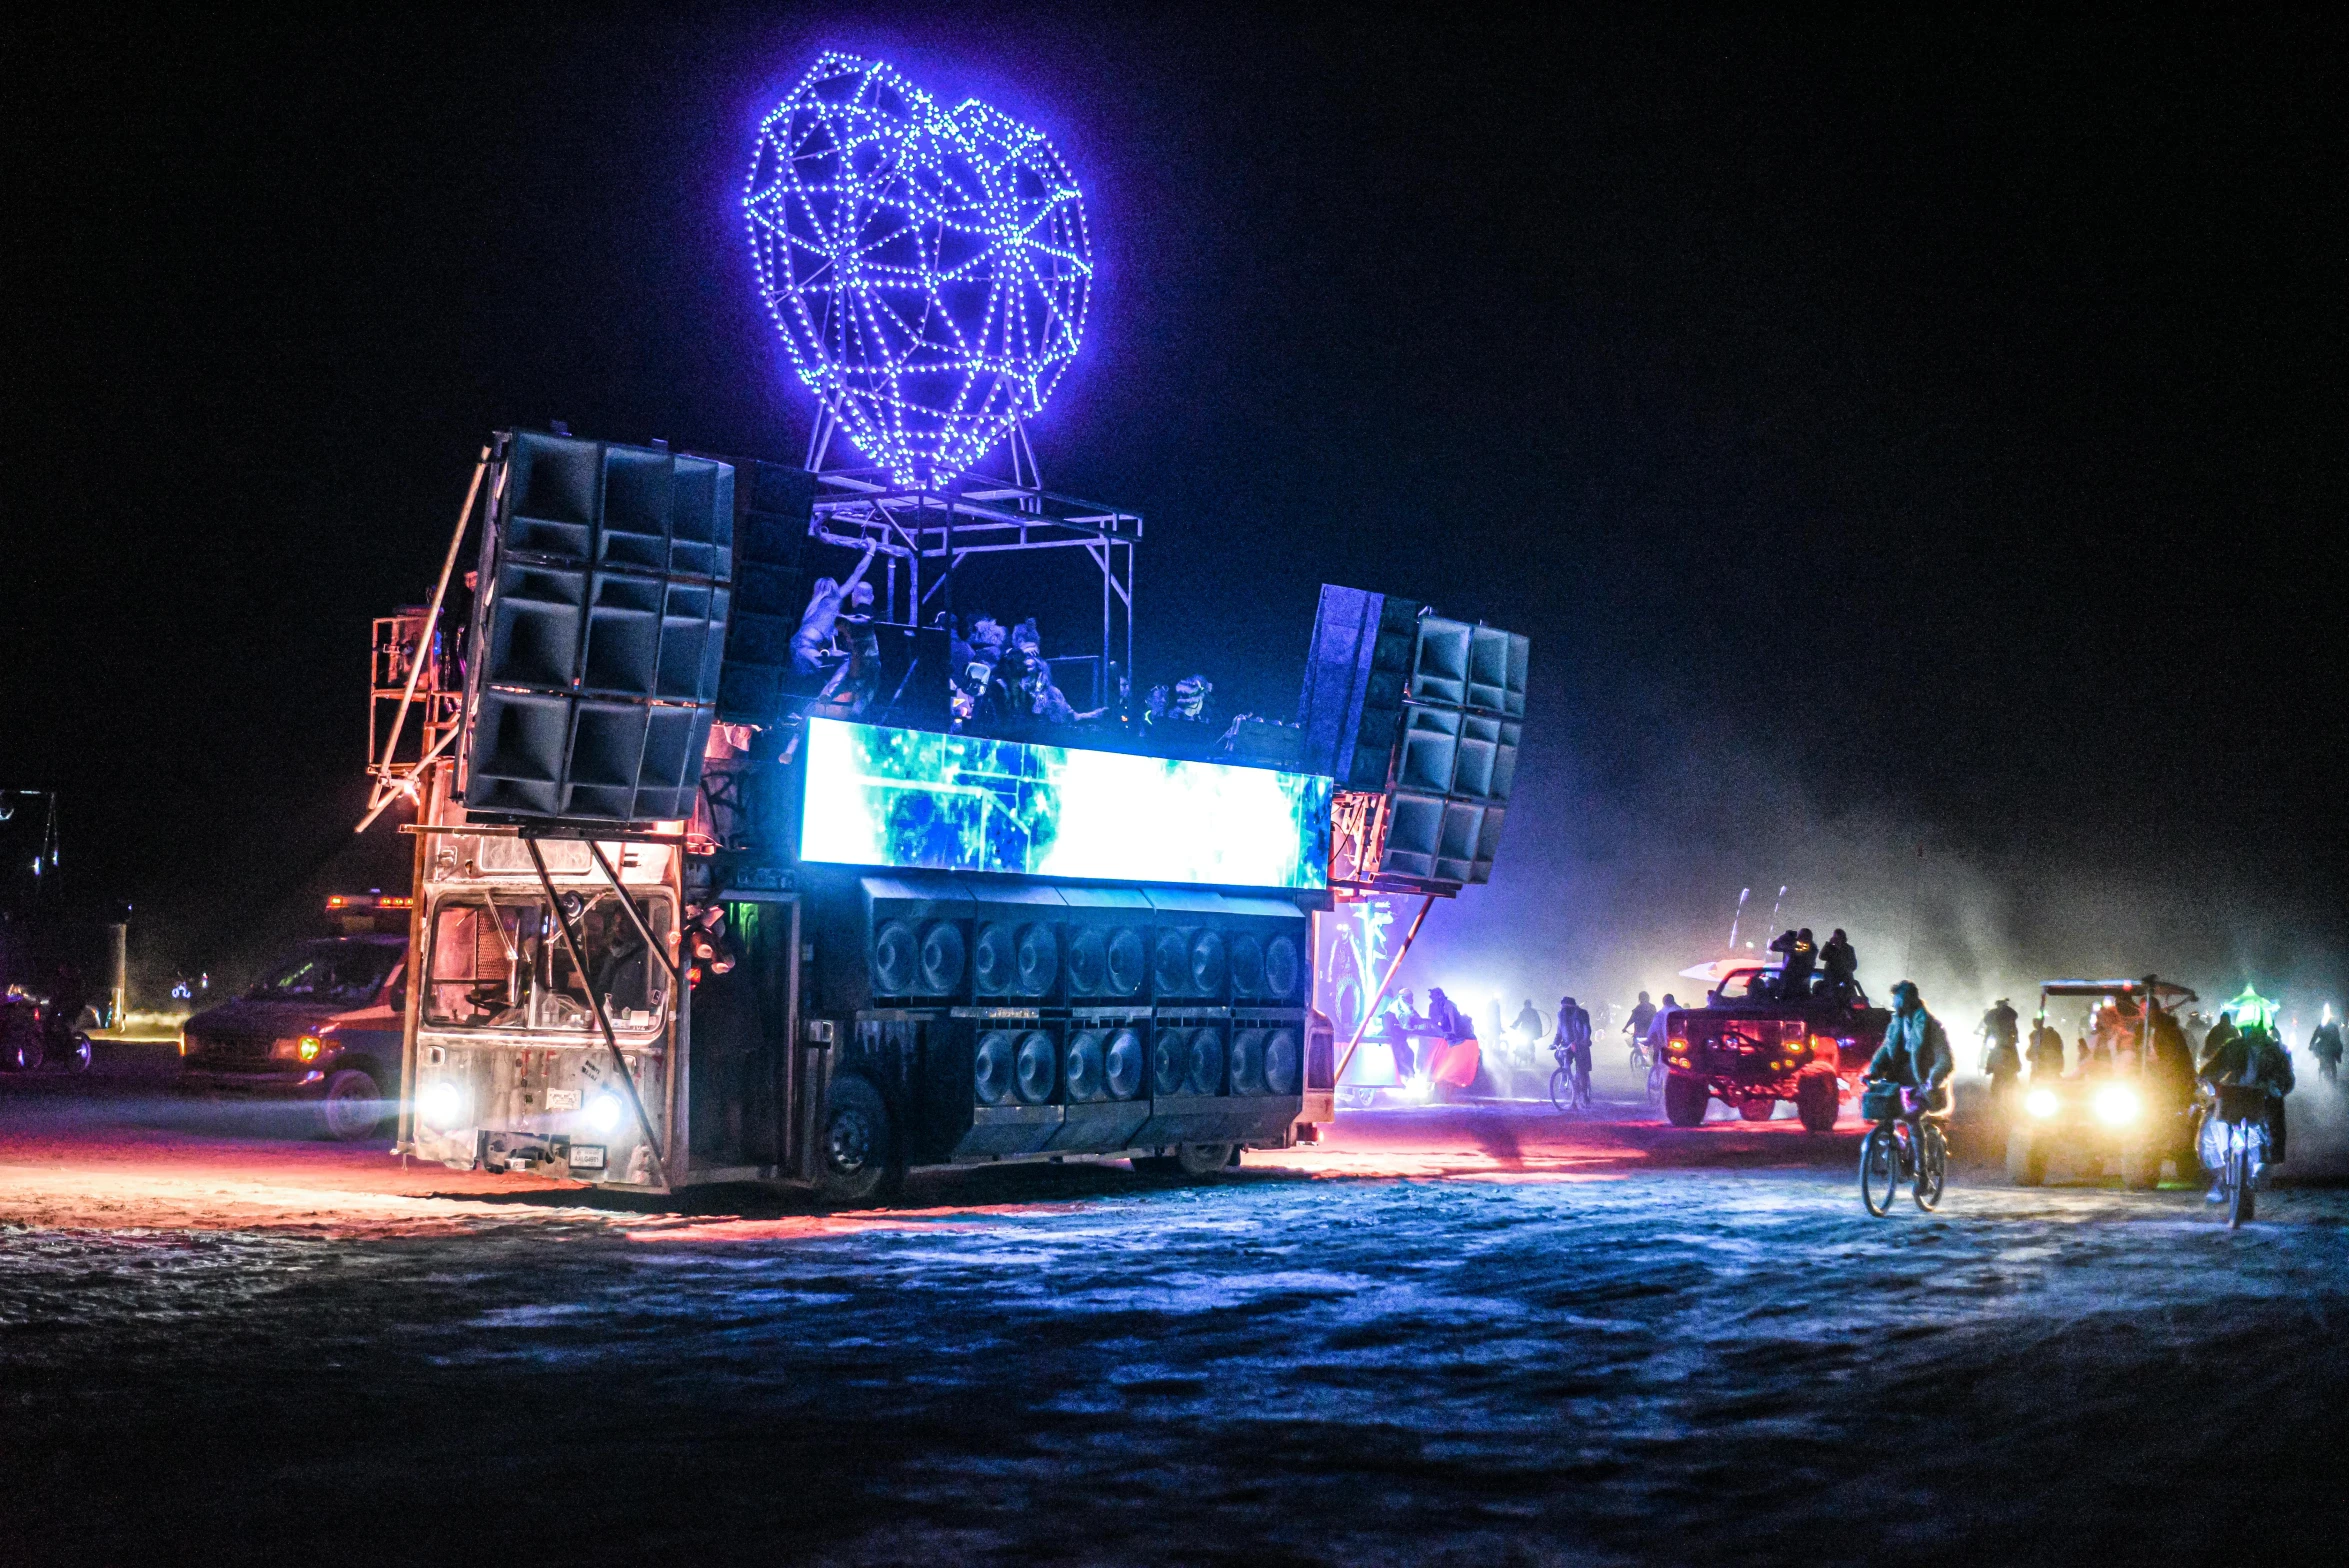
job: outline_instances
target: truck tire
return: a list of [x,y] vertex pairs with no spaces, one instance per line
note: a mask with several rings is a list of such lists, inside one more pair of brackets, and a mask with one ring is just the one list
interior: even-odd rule
[[1236,1145],[1225,1143],[1188,1143],[1180,1145],[1174,1158],[1181,1173],[1196,1180],[1215,1175],[1232,1166],[1238,1151]]
[[2132,1144],[2123,1148],[2120,1159],[2121,1178],[2125,1189],[2136,1191],[2149,1191],[2159,1187],[2160,1155],[2145,1144]]
[[1748,1099],[1738,1103],[1736,1108],[1740,1119],[1747,1122],[1767,1122],[1774,1115],[1777,1103],[1775,1099]]
[[319,1135],[332,1142],[357,1142],[377,1133],[384,1120],[385,1107],[377,1081],[365,1071],[347,1068],[334,1072],[327,1080],[317,1108]]
[[1666,1118],[1671,1125],[1684,1128],[1698,1126],[1703,1120],[1710,1096],[1703,1082],[1694,1078],[1673,1074],[1667,1076],[1664,1086],[1663,1101]]
[[2006,1163],[2008,1177],[2013,1186],[2036,1187],[2044,1184],[2046,1173],[2046,1155],[2034,1133],[2028,1127],[2018,1127],[2010,1131],[2007,1143]]
[[887,1108],[877,1088],[862,1075],[850,1073],[835,1078],[830,1087],[815,1155],[814,1190],[822,1201],[836,1206],[869,1203],[890,1181],[893,1150],[892,1130]]
[[1823,1134],[1832,1132],[1840,1112],[1840,1086],[1833,1074],[1814,1072],[1797,1080],[1795,1101],[1799,1118],[1806,1131]]

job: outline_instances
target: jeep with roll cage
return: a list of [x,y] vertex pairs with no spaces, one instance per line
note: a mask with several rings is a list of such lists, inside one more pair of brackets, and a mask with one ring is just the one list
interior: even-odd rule
[[1716,982],[1702,1008],[1675,1008],[1664,1014],[1664,1109],[1668,1122],[1677,1127],[1699,1126],[1711,1101],[1719,1098],[1749,1122],[1769,1120],[1780,1100],[1792,1100],[1803,1126],[1814,1133],[1831,1131],[1866,1066],[1882,1042],[1891,1014],[1871,1003],[1855,979],[1846,995],[1835,994],[1817,974],[1802,994],[1786,995],[1777,966],[1756,965],[1731,969]]

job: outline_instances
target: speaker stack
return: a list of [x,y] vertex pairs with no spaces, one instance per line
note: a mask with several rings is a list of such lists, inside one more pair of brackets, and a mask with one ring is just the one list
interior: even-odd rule
[[1379,870],[1435,881],[1472,884],[1488,882],[1507,802],[1513,787],[1526,698],[1529,640],[1521,635],[1426,614],[1420,618],[1410,680],[1405,689],[1386,840]]
[[481,554],[471,645],[475,649],[461,786],[469,813],[493,819],[553,819],[619,826],[682,818],[691,812],[719,683],[730,609],[735,475],[730,464],[649,449],[524,431],[505,437]]
[[913,1011],[932,1019],[933,1048],[970,1053],[970,1097],[940,1141],[952,1157],[1117,1150],[1157,1130],[1171,1142],[1276,1136],[1292,1113],[1303,1080],[1307,921],[1293,903],[1183,890],[1010,885],[983,889],[958,878],[863,877],[870,1008]]
[[1432,615],[1417,603],[1333,585],[1323,585],[1302,705],[1305,767],[1331,775],[1343,791],[1388,794],[1386,839],[1376,872],[1420,883],[1454,886],[1488,881],[1515,770],[1526,698],[1530,640],[1521,635]]

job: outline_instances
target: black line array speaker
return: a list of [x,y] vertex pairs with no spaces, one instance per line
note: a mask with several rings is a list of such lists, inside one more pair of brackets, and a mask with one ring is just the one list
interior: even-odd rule
[[1328,584],[1322,586],[1300,709],[1303,737],[1301,767],[1334,778],[1341,789],[1376,792],[1385,790],[1412,665],[1422,605],[1414,601]]
[[771,723],[777,718],[791,664],[790,644],[806,606],[808,591],[805,556],[815,490],[815,476],[799,468],[756,461],[747,462],[737,496],[734,596],[717,699],[718,719],[730,723]]
[[1426,615],[1420,616],[1401,707],[1386,843],[1379,870],[1433,880],[1467,883],[1488,882],[1506,807],[1513,787],[1526,700],[1530,640],[1495,628]]
[[465,752],[465,802],[474,815],[629,824],[681,818],[690,813],[717,693],[730,607],[734,532],[734,469],[716,460],[532,432],[507,436],[482,546],[472,639],[475,659]]

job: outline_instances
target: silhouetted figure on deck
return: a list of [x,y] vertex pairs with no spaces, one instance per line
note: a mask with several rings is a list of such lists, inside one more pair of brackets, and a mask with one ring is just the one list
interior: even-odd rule
[[1850,1005],[1857,997],[1857,965],[1856,952],[1842,928],[1836,928],[1819,954],[1828,995],[1840,1005]]
[[1780,998],[1788,1000],[1800,1000],[1809,997],[1813,970],[1817,957],[1817,950],[1810,931],[1806,928],[1798,931],[1791,930],[1784,933],[1770,944],[1769,951],[1785,955],[1778,982]]

